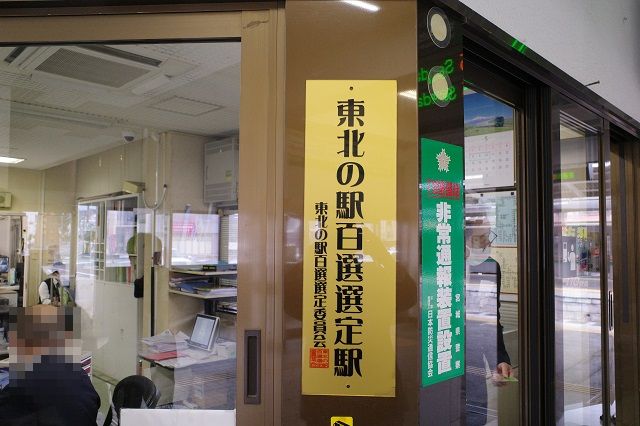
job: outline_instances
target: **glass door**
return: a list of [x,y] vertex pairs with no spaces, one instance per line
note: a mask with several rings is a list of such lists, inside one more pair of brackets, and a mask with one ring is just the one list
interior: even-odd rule
[[524,85],[501,71],[471,49],[465,52],[464,125],[465,177],[465,348],[466,364],[464,380],[464,417],[466,425],[522,425],[522,404],[520,399],[527,382],[527,355],[520,352],[523,347],[528,350],[526,329],[521,326],[526,310],[526,257],[527,245],[522,236],[523,199],[526,195],[522,169],[519,165],[524,148]]
[[556,425],[593,425],[608,424],[610,382],[608,338],[613,325],[609,318],[612,314],[608,302],[612,295],[609,287],[611,258],[609,249],[611,237],[611,215],[610,204],[602,193],[610,194],[608,174],[609,164],[602,156],[603,130],[602,119],[563,97],[557,95],[554,109],[552,150],[553,166],[553,250],[555,317],[555,387]]
[[467,425],[518,425],[520,420],[519,405],[520,380],[519,331],[519,258],[517,177],[515,168],[518,128],[518,110],[508,103],[468,81],[464,91],[465,207],[465,325],[466,329],[465,416]]

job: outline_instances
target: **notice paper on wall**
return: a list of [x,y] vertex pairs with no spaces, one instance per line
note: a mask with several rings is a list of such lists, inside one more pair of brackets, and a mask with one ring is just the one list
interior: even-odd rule
[[495,241],[492,242],[492,246],[496,246],[517,247],[517,199],[515,191],[505,191],[493,192],[478,192],[466,195],[466,200],[467,204],[474,204],[477,211],[484,213],[491,226],[492,230],[496,235]]

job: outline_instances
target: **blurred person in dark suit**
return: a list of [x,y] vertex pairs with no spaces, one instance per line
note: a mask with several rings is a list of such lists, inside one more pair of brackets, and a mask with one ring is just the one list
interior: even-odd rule
[[0,424],[8,426],[30,425],[39,426],[95,426],[100,400],[88,376],[77,361],[80,355],[79,332],[80,328],[79,315],[73,315],[76,308],[47,305],[38,305],[27,308],[13,308],[10,317],[9,341],[11,358],[9,384],[0,394]]

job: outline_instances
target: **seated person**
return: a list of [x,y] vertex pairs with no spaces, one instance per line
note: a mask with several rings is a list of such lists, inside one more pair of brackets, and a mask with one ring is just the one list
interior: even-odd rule
[[72,353],[79,353],[79,348],[73,348],[79,340],[80,321],[74,321],[74,309],[42,305],[37,305],[32,307],[11,309],[9,340],[11,358],[9,384],[0,394],[0,424],[4,426],[33,425],[77,426],[96,425],[96,418],[100,404],[100,399],[89,378],[78,363],[73,360]]
[[60,279],[60,275],[58,271],[53,271],[49,277],[40,283],[38,291],[39,295],[39,303],[46,305],[63,306],[74,306],[74,303],[67,289],[63,287]]

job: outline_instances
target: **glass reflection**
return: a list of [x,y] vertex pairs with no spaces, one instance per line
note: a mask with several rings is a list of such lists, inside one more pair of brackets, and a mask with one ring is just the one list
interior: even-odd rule
[[484,94],[466,88],[464,99],[465,123],[465,213],[466,273],[465,291],[466,305],[466,337],[465,411],[466,425],[483,425],[487,424],[514,425],[519,424],[518,381],[518,270],[517,205],[514,163],[514,109]]
[[581,109],[565,101],[561,101],[557,138],[554,142],[553,208],[554,216],[555,331],[556,359],[556,413],[557,425],[599,425],[602,412],[601,298],[600,286],[601,240],[599,197],[599,149],[600,135],[597,118],[592,118]]

